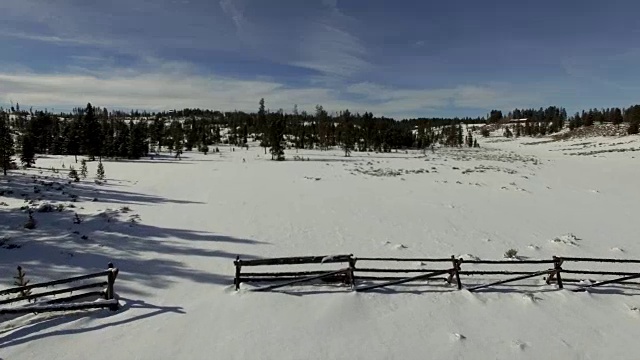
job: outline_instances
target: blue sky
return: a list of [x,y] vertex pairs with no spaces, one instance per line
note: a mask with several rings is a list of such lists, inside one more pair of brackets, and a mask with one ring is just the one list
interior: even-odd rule
[[18,101],[24,107],[65,109],[90,103],[111,108],[156,110],[189,107],[254,111],[263,96],[269,108],[291,110],[296,103],[301,110],[312,111],[317,103],[332,111],[347,109],[401,118],[420,116],[482,116],[492,108],[507,109],[553,105],[565,106],[570,112],[585,108],[618,106],[624,107],[640,102],[640,3],[633,1],[541,1],[293,0],[1,0],[0,5],[0,105]]

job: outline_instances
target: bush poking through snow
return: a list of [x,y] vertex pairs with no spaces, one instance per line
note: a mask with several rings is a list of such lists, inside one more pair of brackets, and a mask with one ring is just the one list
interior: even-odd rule
[[70,169],[68,176],[71,179],[75,182],[79,182],[80,180],[79,176],[76,170],[71,166]]
[[29,213],[29,217],[27,221],[24,226],[25,229],[27,229],[31,230],[36,228],[36,222],[31,213]]
[[41,213],[45,213],[54,212],[56,209],[53,205],[49,203],[46,203],[41,205],[37,208],[37,212]]
[[[30,280],[26,278],[26,272],[24,272],[21,266],[17,266],[17,276],[14,277],[14,285],[18,287],[23,287],[28,285],[30,281]],[[20,291],[20,293],[19,297],[25,297],[31,295],[31,290],[29,289],[25,289]]]
[[12,249],[16,249],[22,247],[19,245],[13,244],[12,245],[10,237],[4,236],[0,238],[0,248],[5,249],[11,250]]
[[82,223],[82,220],[77,213],[75,213],[73,221],[74,224],[78,224]]
[[516,259],[518,251],[515,249],[510,249],[506,251],[504,255],[504,258],[511,259]]

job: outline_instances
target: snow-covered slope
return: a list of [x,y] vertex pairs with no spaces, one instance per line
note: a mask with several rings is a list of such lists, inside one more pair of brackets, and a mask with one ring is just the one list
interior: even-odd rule
[[[10,287],[16,265],[23,265],[33,282],[104,269],[111,260],[121,271],[115,286],[123,308],[118,312],[98,311],[65,315],[30,315],[0,323],[0,358],[11,359],[354,359],[536,359],[545,358],[592,359],[633,359],[638,349],[635,339],[640,335],[640,291],[625,287],[590,293],[574,293],[547,286],[504,289],[479,293],[455,290],[448,286],[415,284],[375,293],[355,293],[340,288],[253,294],[244,283],[240,292],[233,291],[233,260],[237,254],[247,259],[260,257],[352,253],[357,256],[434,257],[458,256],[497,260],[512,247],[522,256],[547,259],[554,255],[640,258],[637,216],[640,211],[640,193],[636,190],[640,172],[634,151],[569,156],[581,141],[531,144],[532,138],[506,142],[481,138],[481,149],[438,149],[433,153],[355,153],[346,159],[340,151],[287,151],[287,162],[270,162],[260,148],[238,149],[221,148],[221,154],[186,154],[180,162],[167,156],[143,161],[105,162],[107,183],[99,186],[89,179],[73,185],[54,178],[64,176],[73,159],[56,157],[38,159],[39,170],[19,171],[0,181],[0,189],[14,189],[0,198],[0,230],[17,249],[0,249],[0,287]],[[34,213],[38,227],[25,231],[22,193],[45,202],[76,205],[61,212]],[[640,147],[637,137],[626,137],[611,142],[634,140],[626,147]],[[89,175],[95,174],[96,163],[89,163]],[[74,212],[83,220],[81,224],[73,224]],[[310,161],[292,161],[294,154]],[[50,171],[51,166],[62,170],[57,174]],[[41,190],[33,195],[34,184]]]

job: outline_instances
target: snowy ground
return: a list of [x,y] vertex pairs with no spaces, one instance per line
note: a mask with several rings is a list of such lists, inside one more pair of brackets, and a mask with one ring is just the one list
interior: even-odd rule
[[[554,286],[504,287],[480,293],[461,292],[444,285],[410,285],[374,293],[353,293],[345,289],[259,293],[232,290],[233,260],[237,254],[245,258],[352,253],[357,256],[501,258],[512,247],[523,257],[548,259],[553,255],[640,258],[637,217],[640,211],[638,136],[549,142],[529,138],[506,142],[501,138],[481,139],[481,149],[439,149],[432,153],[356,153],[346,159],[340,151],[287,151],[287,162],[270,162],[259,147],[248,150],[221,147],[219,154],[186,154],[180,162],[167,156],[138,161],[105,162],[107,184],[94,184],[96,163],[89,163],[90,179],[70,185],[63,180],[73,159],[57,157],[40,158],[36,170],[18,171],[0,181],[0,226],[2,239],[0,251],[0,288],[10,287],[16,266],[23,265],[33,282],[103,270],[111,260],[122,270],[115,286],[123,308],[119,312],[97,311],[66,315],[30,315],[0,323],[0,358],[5,359],[433,359],[572,359],[636,359],[640,329],[640,291],[625,286],[584,293],[554,290]],[[41,203],[75,205],[60,212],[36,213],[37,229],[25,230],[24,195]],[[82,224],[73,224],[74,212],[82,219]],[[294,154],[311,161],[293,161]]]

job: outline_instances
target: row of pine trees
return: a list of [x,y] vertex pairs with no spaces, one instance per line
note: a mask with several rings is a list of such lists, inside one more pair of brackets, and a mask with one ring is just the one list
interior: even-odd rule
[[510,119],[526,118],[528,122],[515,128],[516,136],[534,136],[550,134],[562,130],[567,123],[570,129],[601,123],[619,124],[629,122],[630,133],[636,133],[640,119],[640,104],[627,108],[593,109],[576,114],[569,118],[565,108],[551,106],[545,109],[516,109],[506,115],[498,110],[492,110],[486,118],[421,118],[398,121],[384,117],[374,117],[373,113],[355,114],[345,110],[331,115],[320,105],[316,106],[315,113],[299,112],[296,105],[291,113],[286,113],[281,109],[273,111],[267,109],[264,99],[260,99],[257,113],[217,111],[194,109],[154,113],[134,111],[128,113],[93,107],[90,103],[85,108],[74,108],[71,113],[55,115],[47,111],[28,112],[12,108],[12,113],[31,115],[31,119],[21,116],[9,123],[7,112],[0,110],[0,165],[7,170],[12,157],[19,152],[22,164],[27,167],[34,163],[35,154],[74,155],[83,155],[94,161],[103,157],[136,159],[165,148],[178,156],[184,150],[208,153],[211,145],[223,142],[243,147],[250,141],[258,141],[265,151],[269,150],[273,160],[284,160],[284,149],[291,148],[324,150],[340,146],[348,157],[353,151],[371,151],[388,152],[394,149],[418,148],[425,149],[437,143],[449,146],[477,146],[471,131],[475,124],[494,123]]

